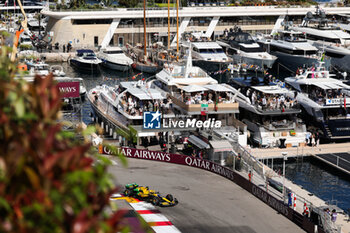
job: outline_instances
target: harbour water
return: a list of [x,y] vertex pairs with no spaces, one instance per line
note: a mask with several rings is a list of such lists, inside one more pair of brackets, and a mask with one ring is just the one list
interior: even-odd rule
[[[344,210],[349,212],[350,206],[350,183],[349,179],[333,169],[321,163],[317,159],[311,158],[305,158],[302,160],[294,160],[290,159],[286,164],[286,178],[290,180],[296,184],[302,187],[309,192],[317,196],[332,205],[335,205]],[[282,171],[282,163],[274,163],[274,170],[278,170]]]

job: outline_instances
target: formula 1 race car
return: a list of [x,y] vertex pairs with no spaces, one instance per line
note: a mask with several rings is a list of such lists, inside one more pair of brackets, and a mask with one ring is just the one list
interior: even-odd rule
[[136,198],[150,202],[154,205],[163,207],[168,206],[174,206],[178,204],[178,200],[175,198],[170,194],[166,195],[166,197],[161,196],[159,193],[154,190],[149,189],[148,186],[140,186],[135,183],[131,183],[133,184],[129,184],[125,185],[125,188],[124,195],[127,196]]

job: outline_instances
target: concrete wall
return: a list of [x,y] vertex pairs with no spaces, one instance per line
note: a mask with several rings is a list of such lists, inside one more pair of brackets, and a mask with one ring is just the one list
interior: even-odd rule
[[57,41],[61,45],[66,44],[71,41],[74,48],[94,48],[94,37],[97,36],[98,38],[98,45],[100,45],[103,39],[107,32],[110,25],[108,24],[98,24],[82,25],[78,25],[72,24],[72,20],[68,19],[64,19],[58,20],[50,17],[47,27],[48,32],[52,31],[53,33],[52,40],[54,45]]

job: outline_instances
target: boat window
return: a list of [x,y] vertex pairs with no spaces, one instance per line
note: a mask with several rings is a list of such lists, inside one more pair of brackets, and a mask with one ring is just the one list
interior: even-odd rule
[[87,59],[95,59],[96,58],[95,54],[91,53],[87,53],[89,54],[85,54],[84,58]]
[[200,49],[200,53],[215,53],[215,49],[208,48],[206,49]]
[[263,48],[259,47],[249,48],[250,47],[245,47],[241,46],[240,48],[242,51],[249,52],[264,52]]
[[121,50],[116,50],[118,51],[104,51],[105,54],[121,54],[125,53]]
[[234,40],[237,42],[244,43],[253,43],[255,42],[251,36],[250,34],[246,33],[240,33],[234,36]]

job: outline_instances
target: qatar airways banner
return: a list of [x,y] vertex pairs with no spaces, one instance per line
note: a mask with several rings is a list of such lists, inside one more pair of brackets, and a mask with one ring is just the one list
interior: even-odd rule
[[[126,157],[142,159],[158,161],[184,165],[200,168],[217,174],[222,176],[232,181],[234,181],[235,176],[233,171],[225,167],[215,163],[205,160],[184,155],[176,154],[172,154],[164,152],[158,151],[151,151],[131,148],[123,147],[118,149],[120,149],[122,153]],[[102,154],[112,154],[106,147],[100,146],[99,151]]]
[[78,82],[59,82],[57,85],[61,94],[62,98],[74,98],[79,97],[80,93],[79,86],[80,88],[80,83]]

